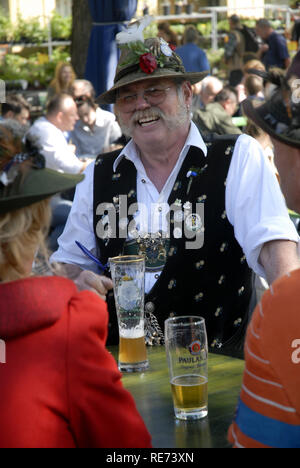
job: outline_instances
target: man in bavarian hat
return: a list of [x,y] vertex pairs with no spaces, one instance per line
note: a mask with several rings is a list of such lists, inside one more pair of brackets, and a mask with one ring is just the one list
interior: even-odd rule
[[[95,164],[86,171],[86,179],[77,192],[72,210],[64,233],[60,239],[59,248],[52,259],[69,265],[69,275],[75,277],[80,288],[89,287],[104,295],[112,285],[109,278],[96,276],[100,269],[75,244],[76,239],[96,255],[104,268],[109,258],[119,254],[138,253],[145,254],[147,266],[145,285],[146,340],[149,344],[162,342],[163,321],[171,315],[198,314],[205,317],[210,347],[225,353],[241,347],[247,322],[252,290],[252,269],[272,283],[275,278],[299,266],[297,251],[298,235],[288,216],[281,192],[272,172],[265,162],[260,146],[251,137],[220,137],[206,144],[191,119],[192,85],[202,79],[207,73],[186,73],[180,59],[163,40],[156,38],[142,40],[140,28],[135,25],[119,39],[122,52],[115,78],[114,86],[98,98],[101,104],[114,103],[116,115],[124,133],[132,138],[126,147],[115,153],[98,157]],[[110,342],[118,341],[118,331],[111,292],[107,295],[111,312]]]
[[[241,395],[235,419],[229,430],[229,439],[235,447],[300,448],[300,339],[299,300],[300,268],[275,281],[254,312],[248,329],[245,347],[245,356],[246,364]],[[271,136],[274,147],[275,162],[279,172],[281,185],[288,207],[300,213],[300,83],[300,52],[298,52],[286,74],[282,77],[271,72],[267,74],[263,73],[264,78],[276,85],[275,91],[265,104],[255,108],[248,98],[243,105],[246,115]]]

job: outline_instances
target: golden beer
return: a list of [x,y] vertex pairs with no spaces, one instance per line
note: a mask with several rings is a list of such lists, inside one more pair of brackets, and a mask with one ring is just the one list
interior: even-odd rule
[[174,406],[178,410],[184,412],[196,411],[207,407],[208,395],[208,382],[206,377],[200,375],[188,374],[187,375],[177,376],[172,379],[171,384]]
[[129,337],[130,338],[120,336],[119,347],[119,362],[123,364],[128,363],[128,364],[135,363],[143,362],[147,360],[147,355],[145,341],[145,337],[143,336],[137,338],[133,338]]

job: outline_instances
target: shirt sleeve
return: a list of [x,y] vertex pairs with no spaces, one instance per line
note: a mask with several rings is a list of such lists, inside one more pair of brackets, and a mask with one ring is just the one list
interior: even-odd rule
[[277,46],[278,54],[281,60],[285,60],[285,59],[289,58],[290,55],[289,54],[286,41],[284,37],[279,35],[278,36]]
[[199,71],[210,71],[210,65],[206,54],[205,51],[204,51],[200,49],[199,52],[198,67]]
[[82,151],[81,142],[81,141],[78,135],[79,131],[79,129],[75,129],[70,133],[71,141],[72,139],[72,144],[76,146],[76,156],[79,157],[83,155],[84,155],[84,151]]
[[75,243],[76,239],[88,249],[96,253],[96,243],[93,228],[93,198],[92,193],[94,169],[94,163],[91,163],[84,172],[85,179],[77,185],[74,200],[72,206],[63,234],[58,240],[58,249],[51,257],[49,261],[77,265],[83,269],[93,271],[99,273],[97,265],[82,253]]
[[69,306],[69,340],[67,354],[67,371],[70,426],[79,448],[110,448],[115,447],[130,448],[151,448],[151,437],[137,409],[132,396],[123,386],[121,380],[122,376],[117,367],[116,361],[105,347],[108,323],[108,315],[105,302],[92,293],[85,290],[73,298]]
[[224,119],[222,115],[221,117],[217,123],[218,129],[218,133],[221,134],[237,134],[241,135],[242,133],[240,129],[233,123],[232,118],[230,115],[225,115],[227,113],[224,113]]
[[265,242],[275,240],[289,240],[298,243],[299,237],[294,225],[289,217],[284,198],[277,179],[269,163],[265,157],[261,146],[255,139],[243,134],[236,143],[228,175],[226,187],[226,208],[228,219],[234,228],[235,236],[245,253],[249,266],[260,276],[265,277],[265,272],[259,261],[260,251]]
[[59,148],[56,148],[47,142],[43,149],[43,154],[45,154],[46,160],[51,158],[53,160],[52,169],[60,171],[65,173],[76,174],[80,173],[83,167],[83,164],[71,150],[69,149],[67,144],[63,145]]
[[296,270],[275,281],[264,295],[261,302],[254,312],[247,333],[245,349],[245,368],[240,398],[235,417],[228,434],[230,442],[236,447],[253,448],[259,447],[292,448],[300,447],[300,402],[299,397],[300,375],[299,369],[300,361],[299,293],[300,270]]
[[80,172],[83,167],[83,163],[80,161],[69,147],[63,133],[59,129],[55,129],[54,126],[38,125],[34,126],[29,133],[33,136],[37,137],[41,146],[41,151],[45,158],[47,168],[58,171],[67,173],[76,174]]

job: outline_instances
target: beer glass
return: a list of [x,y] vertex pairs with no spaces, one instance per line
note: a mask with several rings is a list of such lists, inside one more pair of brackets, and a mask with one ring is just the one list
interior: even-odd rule
[[202,317],[192,316],[180,316],[171,318],[165,320],[165,342],[174,407],[175,416],[179,419],[186,420],[200,419],[208,415],[208,410],[208,348],[205,321]]
[[144,327],[144,293],[145,271],[145,256],[122,256],[111,258],[109,260],[112,278],[114,286],[114,293],[119,331],[119,370],[125,372],[135,372],[142,371],[148,368],[149,364],[147,358]]

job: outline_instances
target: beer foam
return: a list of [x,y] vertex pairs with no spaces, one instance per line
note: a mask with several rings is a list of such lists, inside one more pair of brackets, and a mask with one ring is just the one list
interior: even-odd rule
[[139,325],[139,327],[128,329],[120,329],[119,333],[120,337],[130,339],[135,339],[139,338],[144,337],[144,327],[140,327]]

